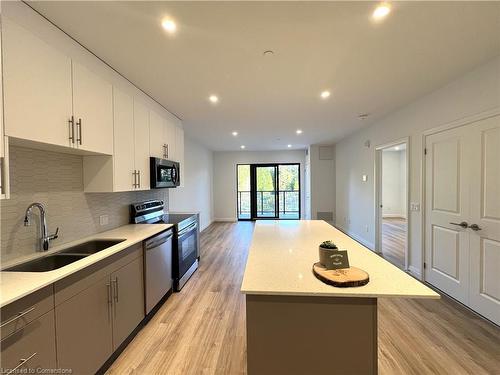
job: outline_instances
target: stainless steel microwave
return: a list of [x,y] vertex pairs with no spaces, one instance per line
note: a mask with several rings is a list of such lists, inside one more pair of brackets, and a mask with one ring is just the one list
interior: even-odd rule
[[180,185],[180,163],[160,158],[150,157],[150,180],[151,188],[174,188]]

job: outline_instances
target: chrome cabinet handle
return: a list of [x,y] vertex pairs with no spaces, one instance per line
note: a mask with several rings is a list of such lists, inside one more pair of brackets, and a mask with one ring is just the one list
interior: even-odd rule
[[31,307],[23,312],[19,312],[17,315],[6,321],[0,325],[0,328],[2,328],[7,325],[19,319],[25,315],[35,310],[35,307]]
[[115,284],[114,291],[114,298],[115,302],[119,303],[119,292],[118,281],[118,277],[115,277],[115,279],[111,281]]
[[74,116],[70,116],[72,117],[68,120],[68,124],[70,129],[70,134],[69,139],[74,145],[75,141],[75,137],[74,120]]
[[170,145],[166,144],[166,157],[168,160],[169,156],[169,146]]
[[26,358],[22,358],[20,359],[20,363],[14,368],[7,372],[6,375],[17,373],[19,368],[25,364],[37,355],[37,352],[35,352],[28,357]]
[[137,184],[137,180],[136,171],[135,169],[132,174],[133,174],[133,185],[132,183],[133,188],[136,188]]
[[79,118],[76,124],[77,126],[77,137],[76,141],[81,145],[82,145],[82,120],[83,119]]
[[483,229],[476,224],[473,224],[468,227],[474,231],[479,231]]
[[141,172],[142,171],[138,170],[138,188],[142,187],[141,186]]
[[468,228],[468,223],[464,221],[460,222],[462,223],[458,223],[450,222],[450,224],[459,226],[465,229],[466,228]]

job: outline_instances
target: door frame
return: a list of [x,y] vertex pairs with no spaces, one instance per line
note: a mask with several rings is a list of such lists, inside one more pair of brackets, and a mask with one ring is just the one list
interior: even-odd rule
[[[267,164],[250,164],[250,179],[251,193],[250,191],[251,200],[250,204],[251,210],[251,220],[275,220],[279,219],[279,164],[273,163],[269,163]],[[258,217],[257,210],[257,174],[256,172],[258,168],[274,168],[275,172],[275,179],[274,177],[275,189],[274,191],[275,195],[274,207],[275,217]]]
[[[236,197],[237,202],[236,205],[236,221],[244,221],[267,220],[302,220],[302,194],[303,190],[302,183],[302,177],[301,173],[302,163],[300,162],[272,162],[242,163],[238,162],[236,165],[235,181]],[[251,201],[252,199],[252,172],[253,166],[277,166],[277,181],[278,193],[279,191],[279,166],[284,165],[294,165],[298,166],[298,179],[299,183],[298,198],[298,219],[290,218],[279,218],[279,196],[276,200],[276,203],[278,218],[254,218],[253,216],[252,201],[251,204],[251,209],[250,218],[246,218],[240,219],[238,215],[238,165],[248,165],[250,168],[250,181],[251,179],[250,193]]]
[[426,217],[427,213],[425,208],[427,198],[425,193],[426,189],[426,168],[427,164],[426,151],[426,147],[427,137],[442,132],[463,126],[492,117],[500,115],[500,107],[480,112],[473,115],[464,117],[432,128],[424,131],[421,138],[421,153],[422,157],[421,170],[421,179],[420,194],[422,198],[421,203],[421,247],[422,251],[421,260],[421,280],[426,281],[426,265],[427,261],[426,256],[427,252],[426,235],[427,231],[426,224]]
[[405,196],[406,212],[406,223],[407,227],[406,232],[404,255],[404,269],[406,272],[409,268],[409,255],[410,233],[410,224],[411,220],[410,209],[410,164],[411,154],[410,137],[405,137],[376,146],[374,150],[375,154],[374,159],[374,183],[375,205],[374,209],[375,221],[375,252],[382,254],[382,210],[380,206],[382,203],[382,151],[387,148],[402,144],[406,144],[406,174],[405,178],[406,182]]

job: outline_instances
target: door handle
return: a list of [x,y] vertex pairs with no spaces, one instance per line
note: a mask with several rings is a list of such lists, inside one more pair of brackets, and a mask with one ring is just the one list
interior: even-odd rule
[[119,302],[119,292],[118,281],[118,277],[115,277],[115,279],[111,281],[115,284],[114,291],[114,298],[115,302]]
[[476,224],[471,224],[473,225],[467,226],[474,231],[479,231],[483,229]]
[[70,134],[69,139],[74,145],[75,141],[75,137],[74,120],[74,116],[70,116],[72,117],[68,120],[68,124],[70,129]]
[[77,126],[77,137],[76,141],[81,145],[82,145],[82,120],[83,119],[79,118],[76,124]]
[[450,222],[450,224],[459,226],[463,228],[464,228],[464,229],[469,227],[467,222],[463,221],[459,223]]

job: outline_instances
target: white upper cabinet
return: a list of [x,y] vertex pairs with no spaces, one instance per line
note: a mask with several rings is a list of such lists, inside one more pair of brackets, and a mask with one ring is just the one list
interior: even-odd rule
[[81,65],[73,61],[72,67],[73,79],[73,109],[75,125],[75,142],[79,149],[110,155],[113,153],[113,98],[112,85],[108,82]]
[[137,189],[144,190],[150,189],[150,166],[149,162],[150,152],[150,121],[148,108],[143,104],[136,100],[134,100],[134,134],[135,156],[135,168],[138,174],[138,184]]
[[176,145],[175,149],[176,155],[176,159],[180,164],[180,187],[184,187],[184,180],[185,176],[184,171],[185,171],[184,154],[184,131],[182,127],[178,126],[175,133],[176,137]]
[[150,143],[150,156],[158,158],[165,158],[166,152],[164,137],[165,119],[156,112],[150,109],[149,113],[150,125],[150,131],[149,135]]
[[136,183],[136,176],[134,166],[134,102],[132,97],[114,87],[113,93],[114,115],[114,158],[113,162],[114,172],[114,191],[127,191],[135,189]]
[[70,146],[71,124],[69,123],[72,113],[71,59],[50,46],[27,30],[3,16],[2,19],[4,102],[5,120],[5,134],[12,137],[63,146]]

